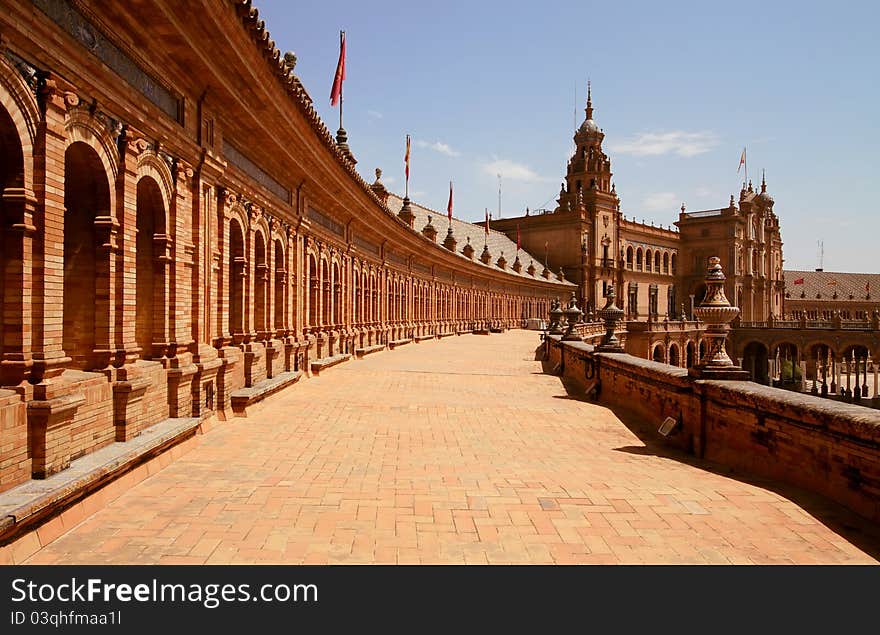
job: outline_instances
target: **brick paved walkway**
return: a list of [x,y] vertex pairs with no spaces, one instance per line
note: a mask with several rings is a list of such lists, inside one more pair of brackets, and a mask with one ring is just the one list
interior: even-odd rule
[[34,555],[29,563],[854,563],[873,563],[880,550],[875,527],[825,500],[802,492],[786,495],[713,472],[652,442],[648,447],[608,409],[568,397],[558,378],[542,374],[533,352],[539,338],[535,332],[510,332],[488,336],[465,336],[411,345],[343,365],[287,390],[249,418],[222,423],[201,438],[194,449],[133,488]]

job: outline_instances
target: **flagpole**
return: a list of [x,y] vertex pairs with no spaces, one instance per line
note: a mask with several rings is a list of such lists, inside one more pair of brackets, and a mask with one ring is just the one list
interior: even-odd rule
[[[340,82],[340,88],[339,111],[339,126],[341,130],[343,127],[343,83],[345,82]],[[340,29],[340,51],[342,48],[344,37],[344,31]]]

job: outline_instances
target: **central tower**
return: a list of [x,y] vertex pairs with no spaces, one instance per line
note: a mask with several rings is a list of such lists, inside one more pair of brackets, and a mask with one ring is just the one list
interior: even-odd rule
[[604,295],[604,288],[607,283],[615,280],[618,262],[617,255],[619,251],[619,199],[612,183],[611,161],[601,147],[605,136],[593,118],[593,110],[590,82],[588,86],[585,119],[574,134],[575,150],[567,165],[566,180],[560,191],[557,212],[574,214],[580,217],[582,230],[581,241],[581,270],[578,278],[581,283],[581,294],[595,307]]

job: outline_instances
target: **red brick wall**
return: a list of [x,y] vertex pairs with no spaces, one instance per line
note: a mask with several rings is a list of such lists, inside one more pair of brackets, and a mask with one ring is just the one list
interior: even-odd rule
[[31,461],[28,450],[28,440],[26,410],[26,406],[20,395],[10,390],[0,390],[0,492],[30,479],[31,475]]

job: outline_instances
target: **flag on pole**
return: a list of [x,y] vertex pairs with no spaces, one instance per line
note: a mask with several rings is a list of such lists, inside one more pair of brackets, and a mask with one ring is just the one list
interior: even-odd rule
[[803,277],[797,279],[795,279],[793,283],[795,285],[800,285],[805,283],[805,281]]
[[744,147],[742,152],[741,155],[740,161],[737,169],[737,173],[739,173],[740,169],[741,168],[745,165],[746,159],[746,148]]
[[345,32],[340,30],[340,53],[332,88],[330,97],[331,101],[331,106],[337,105],[342,95],[342,84],[345,77]]
[[410,135],[406,135],[406,142],[405,165],[405,175],[407,183],[409,178],[410,172],[410,148],[411,144]]
[[447,207],[448,217],[451,222],[452,217],[453,201],[453,188],[452,181],[450,181],[450,186],[448,203]]
[[518,222],[517,224],[517,252],[520,250],[521,246],[520,226]]

